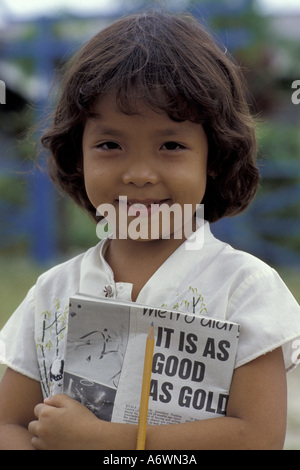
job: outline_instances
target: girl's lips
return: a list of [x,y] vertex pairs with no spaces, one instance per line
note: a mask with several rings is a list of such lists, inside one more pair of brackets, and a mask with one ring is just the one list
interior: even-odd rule
[[149,200],[151,199],[143,200],[138,200],[132,199],[128,200],[125,196],[124,198],[119,198],[118,202],[120,206],[127,211],[128,216],[139,216],[143,217],[152,215],[156,213],[159,209],[162,204],[168,203],[171,199],[155,200]]

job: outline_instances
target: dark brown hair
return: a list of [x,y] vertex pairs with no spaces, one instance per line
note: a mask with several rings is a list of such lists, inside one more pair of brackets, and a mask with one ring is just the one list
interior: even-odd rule
[[152,109],[163,110],[174,120],[188,120],[203,124],[209,141],[208,182],[204,199],[206,220],[213,222],[223,217],[238,214],[247,207],[255,195],[259,181],[259,174],[256,164],[257,152],[254,123],[247,104],[244,79],[240,69],[216,43],[208,32],[192,16],[171,14],[163,12],[147,12],[126,17],[117,21],[94,36],[70,62],[62,83],[61,97],[53,117],[51,126],[41,138],[42,145],[49,150],[48,168],[53,181],[78,204],[96,217],[96,212],[86,195],[82,165],[82,137],[86,120],[92,116],[93,104],[102,97],[111,92],[115,93],[119,109],[128,115],[137,112],[138,99],[144,100]]

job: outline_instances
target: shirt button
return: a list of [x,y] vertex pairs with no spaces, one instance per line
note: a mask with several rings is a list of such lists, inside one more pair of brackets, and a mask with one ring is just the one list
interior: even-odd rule
[[107,285],[106,287],[105,285],[103,292],[104,290],[105,297],[112,298],[114,296],[115,290],[115,286],[113,285]]

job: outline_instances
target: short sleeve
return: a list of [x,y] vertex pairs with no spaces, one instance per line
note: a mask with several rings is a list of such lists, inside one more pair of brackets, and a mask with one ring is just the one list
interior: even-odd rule
[[297,365],[295,361],[295,347],[300,337],[300,307],[289,290],[275,270],[269,268],[250,275],[235,291],[229,300],[228,307],[228,319],[241,325],[240,340],[235,367],[241,366],[277,348],[282,347],[287,371],[292,369]]
[[16,371],[35,380],[39,381],[39,371],[35,343],[35,288],[33,287],[28,293],[25,299],[8,321],[0,333],[0,363],[4,364]]

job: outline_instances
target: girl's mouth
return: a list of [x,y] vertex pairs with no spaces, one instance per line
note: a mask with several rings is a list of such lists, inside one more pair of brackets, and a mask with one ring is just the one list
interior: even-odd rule
[[147,217],[153,215],[159,211],[161,204],[170,204],[170,199],[153,199],[140,200],[132,199],[128,200],[126,196],[121,196],[118,200],[120,208],[126,209],[128,216],[134,216]]

